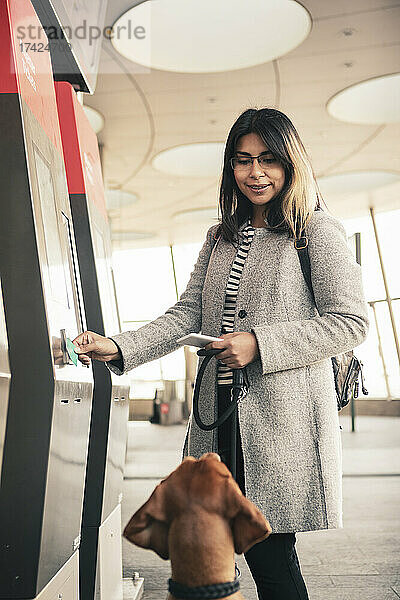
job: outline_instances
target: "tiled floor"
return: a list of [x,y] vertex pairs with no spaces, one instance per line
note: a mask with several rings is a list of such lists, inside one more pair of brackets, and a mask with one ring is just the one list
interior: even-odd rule
[[[350,422],[342,418],[344,458],[344,529],[297,534],[298,553],[311,600],[399,600],[400,593],[400,418],[358,417],[356,434],[349,431]],[[138,422],[130,423],[128,450],[124,484],[123,523],[127,522],[132,513],[147,499],[159,480],[175,468],[180,461],[180,452],[185,430],[183,425],[165,427]],[[145,579],[145,592],[142,600],[164,600],[166,593],[166,582],[170,574],[169,562],[161,559],[155,553],[134,547],[123,540],[124,577],[137,570]],[[239,556],[238,561],[242,573],[241,590],[246,600],[258,600],[254,584],[243,557]]]

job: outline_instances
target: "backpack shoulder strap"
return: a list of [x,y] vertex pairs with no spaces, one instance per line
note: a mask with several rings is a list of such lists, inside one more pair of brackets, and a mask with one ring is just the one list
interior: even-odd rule
[[310,292],[315,301],[312,285],[311,276],[311,270],[310,259],[308,249],[308,239],[306,235],[305,231],[303,231],[300,236],[294,241],[294,245],[297,251],[303,275]]

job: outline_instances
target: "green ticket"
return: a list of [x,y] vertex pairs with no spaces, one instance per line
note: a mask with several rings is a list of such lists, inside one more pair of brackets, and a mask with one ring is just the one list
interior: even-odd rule
[[74,345],[71,340],[68,337],[66,340],[66,348],[69,356],[75,366],[77,366],[78,362],[78,356],[75,351],[74,346]]

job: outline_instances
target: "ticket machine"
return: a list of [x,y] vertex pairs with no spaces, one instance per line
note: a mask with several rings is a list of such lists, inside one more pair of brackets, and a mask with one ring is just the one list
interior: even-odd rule
[[[121,500],[126,446],[129,402],[129,383],[126,376],[118,377],[113,374],[101,363],[95,361],[93,365],[95,383],[83,512],[81,549],[80,556],[80,587],[82,599],[122,600]],[[88,329],[104,335],[112,335],[120,331],[120,326],[111,265],[111,244],[108,218],[106,208],[97,138],[90,125],[71,85],[65,82],[57,82],[55,86],[67,177],[77,248]]]
[[[50,59],[46,46],[44,33],[29,0],[1,0],[0,10],[0,275],[3,301],[0,305],[0,354],[1,382],[0,437],[2,458],[0,488],[0,599],[77,600],[80,534],[93,387],[93,369],[83,367],[77,360],[71,340],[86,327],[86,322],[69,200]],[[42,47],[36,44],[41,33]]]

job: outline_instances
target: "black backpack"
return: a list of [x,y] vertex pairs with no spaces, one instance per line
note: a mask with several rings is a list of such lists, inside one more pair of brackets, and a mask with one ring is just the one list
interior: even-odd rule
[[[354,354],[353,350],[351,350],[331,358],[333,370],[336,391],[337,405],[339,411],[345,407],[349,403],[352,398],[357,398],[359,394],[359,380],[361,377],[361,387],[363,395],[368,395],[368,391],[365,387],[362,369],[362,363]],[[298,254],[303,275],[313,298],[314,296],[311,279],[311,271],[310,260],[308,250],[308,240],[304,232],[301,236],[295,240],[294,244]]]

